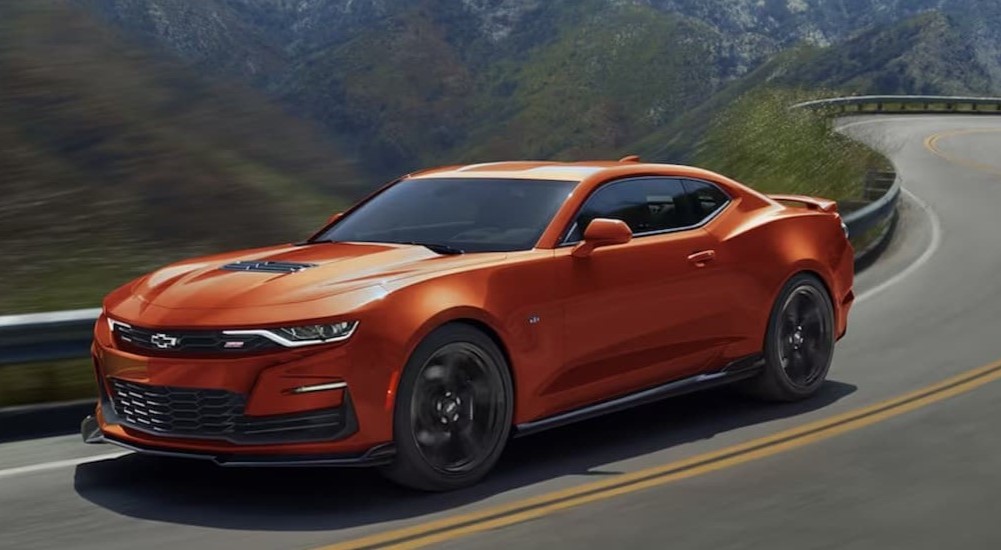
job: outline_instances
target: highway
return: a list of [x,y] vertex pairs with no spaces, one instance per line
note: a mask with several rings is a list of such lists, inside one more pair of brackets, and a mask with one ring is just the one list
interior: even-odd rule
[[844,131],[884,151],[896,164],[906,191],[899,229],[884,256],[857,278],[857,302],[826,386],[817,398],[799,404],[760,404],[721,390],[651,405],[512,442],[494,474],[474,489],[428,496],[396,488],[369,470],[276,469],[221,469],[208,465],[123,454],[113,447],[82,445],[76,435],[0,444],[0,548],[169,549],[421,547],[454,548],[879,548],[1000,548],[995,502],[1001,491],[1001,435],[995,424],[1001,398],[1001,116],[885,116],[844,119]]

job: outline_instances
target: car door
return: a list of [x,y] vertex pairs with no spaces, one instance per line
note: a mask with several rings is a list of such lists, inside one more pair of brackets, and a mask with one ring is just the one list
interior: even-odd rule
[[[645,177],[613,181],[597,189],[585,202],[556,255],[557,277],[564,300],[564,362],[546,387],[555,408],[567,408],[694,374],[711,364],[723,345],[721,327],[728,323],[725,299],[721,301],[714,274],[713,258],[715,238],[702,229],[698,211],[689,202],[683,180],[673,178]],[[626,244],[595,249],[588,258],[574,258],[570,254],[587,224],[595,218],[621,219],[633,230],[633,240]]]

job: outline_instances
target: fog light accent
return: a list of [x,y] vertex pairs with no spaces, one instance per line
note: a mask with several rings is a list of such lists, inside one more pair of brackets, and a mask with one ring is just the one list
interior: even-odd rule
[[342,381],[337,382],[327,383],[322,384],[302,386],[289,390],[289,393],[296,394],[300,394],[324,391],[328,391],[347,388],[347,383]]

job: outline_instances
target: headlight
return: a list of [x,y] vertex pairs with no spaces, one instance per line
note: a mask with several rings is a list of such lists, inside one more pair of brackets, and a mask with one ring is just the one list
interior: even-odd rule
[[285,347],[297,347],[343,341],[351,337],[358,325],[358,321],[343,321],[338,323],[305,325],[272,329],[228,330],[223,334],[234,335],[255,335],[267,338]]
[[850,234],[848,226],[847,226],[843,220],[839,223],[841,223],[841,227],[843,231],[846,238],[850,238]]
[[289,340],[298,342],[307,341],[327,341],[346,338],[351,334],[357,322],[340,322],[333,324],[310,325],[295,327],[280,328],[274,331],[274,332]]

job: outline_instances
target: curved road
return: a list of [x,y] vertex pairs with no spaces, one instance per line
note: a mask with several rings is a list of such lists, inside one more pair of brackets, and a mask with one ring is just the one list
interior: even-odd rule
[[597,547],[748,548],[1001,547],[995,502],[1001,490],[1001,433],[994,418],[1001,415],[1001,370],[984,370],[899,401],[892,398],[1001,361],[1001,117],[951,116],[882,117],[846,119],[845,131],[884,150],[895,161],[908,192],[899,230],[885,255],[857,279],[859,297],[846,338],[838,348],[830,381],[816,400],[792,405],[762,405],[719,391],[656,404],[513,442],[494,475],[477,488],[451,494],[423,495],[395,488],[367,470],[235,470],[114,453],[113,448],[84,446],[71,436],[0,445],[0,548],[310,548],[339,543],[346,547],[395,543],[401,548],[430,544],[448,548],[571,548]]

